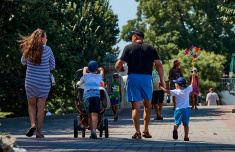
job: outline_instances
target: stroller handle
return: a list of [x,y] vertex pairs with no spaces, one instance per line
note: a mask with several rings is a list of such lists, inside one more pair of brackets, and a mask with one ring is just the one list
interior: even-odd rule
[[74,77],[74,81],[76,81],[77,77],[77,75],[81,72],[83,72],[83,68],[81,69],[79,69],[75,72]]

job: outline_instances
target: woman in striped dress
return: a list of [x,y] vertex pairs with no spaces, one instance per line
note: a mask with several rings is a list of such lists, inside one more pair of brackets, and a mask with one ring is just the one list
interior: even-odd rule
[[36,128],[35,122],[36,110],[35,108],[36,104],[36,98],[38,98],[37,107],[38,110],[37,115],[37,127],[36,138],[45,138],[41,133],[42,123],[43,125],[45,103],[49,93],[51,87],[50,76],[50,71],[55,69],[55,61],[53,53],[50,47],[46,45],[47,41],[47,37],[46,32],[40,29],[37,29],[28,37],[21,36],[22,40],[19,40],[21,49],[23,50],[23,55],[20,62],[24,65],[27,65],[25,84],[26,93],[28,101],[28,110],[31,124],[30,128],[26,134],[26,136],[32,136]]

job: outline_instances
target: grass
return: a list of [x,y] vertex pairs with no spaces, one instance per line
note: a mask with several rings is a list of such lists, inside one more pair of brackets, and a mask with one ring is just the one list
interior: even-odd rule
[[[10,112],[1,112],[0,110],[0,119],[5,118],[6,118],[7,115],[10,115],[14,113]],[[4,133],[0,131],[0,135],[6,135],[10,133]],[[1,122],[0,125],[1,127]]]
[[10,115],[14,113],[10,112],[1,112],[0,110],[0,119],[6,118],[7,115]]

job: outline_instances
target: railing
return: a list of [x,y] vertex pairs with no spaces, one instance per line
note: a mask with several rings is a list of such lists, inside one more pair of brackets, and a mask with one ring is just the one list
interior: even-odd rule
[[217,85],[220,85],[218,86],[222,88],[222,90],[228,90],[230,94],[235,95],[235,78],[222,78],[222,82],[221,82]]

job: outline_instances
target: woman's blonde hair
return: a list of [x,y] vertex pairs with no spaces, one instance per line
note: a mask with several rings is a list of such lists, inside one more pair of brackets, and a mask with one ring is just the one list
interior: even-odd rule
[[28,37],[20,35],[21,39],[22,40],[18,40],[19,43],[21,43],[20,46],[21,47],[24,54],[25,59],[27,59],[35,65],[40,65],[41,63],[42,54],[43,50],[42,38],[46,37],[45,36],[45,31],[41,30],[42,29],[37,29],[29,36]]

